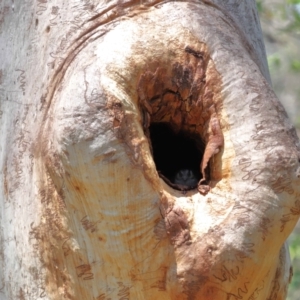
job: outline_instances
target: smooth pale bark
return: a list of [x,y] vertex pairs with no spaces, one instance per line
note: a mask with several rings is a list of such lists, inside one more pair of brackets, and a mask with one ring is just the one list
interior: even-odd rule
[[[298,219],[300,211],[300,161],[299,144],[294,129],[272,90],[254,1],[154,2],[60,1],[50,3],[43,1],[29,3],[4,1],[1,5],[0,118],[1,209],[0,246],[0,299],[202,299],[209,300],[262,299],[284,299],[291,274],[288,250],[285,241]],[[205,160],[210,167],[209,191],[200,193],[196,190],[185,193],[172,189],[158,175],[151,154],[147,132],[148,124],[161,120],[168,121],[175,129],[183,128],[196,134],[206,142]],[[151,101],[167,89],[182,97],[183,106],[173,97]]]

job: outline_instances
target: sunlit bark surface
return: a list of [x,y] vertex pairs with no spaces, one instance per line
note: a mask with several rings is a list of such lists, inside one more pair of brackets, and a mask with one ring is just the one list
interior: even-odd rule
[[[61,0],[54,2],[20,3],[2,2],[0,13],[1,36],[0,85],[0,179],[0,299],[90,299],[101,300],[128,299],[275,300],[285,299],[288,285],[292,275],[286,239],[300,215],[300,157],[299,142],[294,129],[272,90],[254,1],[200,1],[196,2],[72,1]],[[198,185],[190,188],[174,182],[174,174],[184,166],[185,161],[197,176]],[[177,144],[167,135],[159,140],[168,142],[161,149],[154,140],[165,131],[165,124],[176,138],[181,136],[196,143],[197,155],[192,154],[187,143]]]

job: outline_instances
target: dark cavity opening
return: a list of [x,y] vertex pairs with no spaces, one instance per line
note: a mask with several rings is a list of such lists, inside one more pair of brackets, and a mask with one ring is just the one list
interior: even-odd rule
[[157,170],[166,183],[179,190],[188,190],[196,188],[197,184],[202,177],[200,170],[200,165],[203,155],[205,146],[199,137],[188,132],[184,131],[175,132],[168,123],[151,123],[149,129],[154,161],[156,165]]

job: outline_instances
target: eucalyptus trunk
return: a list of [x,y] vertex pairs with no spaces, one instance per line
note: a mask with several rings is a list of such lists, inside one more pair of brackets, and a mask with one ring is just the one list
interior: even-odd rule
[[284,110],[273,92],[268,71],[260,26],[254,0],[170,1],[98,1],[94,0],[14,1],[3,0],[0,12],[0,98],[0,165],[1,169],[0,180],[0,299],[90,299],[94,300],[135,299],[267,300],[285,299],[292,272],[286,240],[297,222],[300,212],[300,153],[298,138]]

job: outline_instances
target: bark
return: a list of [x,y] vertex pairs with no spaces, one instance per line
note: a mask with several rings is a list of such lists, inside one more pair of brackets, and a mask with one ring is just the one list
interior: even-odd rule
[[[0,299],[202,299],[209,300],[262,299],[285,299],[288,284],[292,274],[286,240],[300,215],[300,155],[299,142],[294,129],[271,87],[260,27],[254,1],[197,1],[181,2],[89,1],[39,1],[35,3],[2,1],[0,14],[1,45],[0,77],[1,175],[0,280]],[[153,159],[154,144],[150,126],[167,122],[174,134],[180,132],[196,141],[202,158],[196,167],[202,176],[197,188],[189,190],[173,183],[167,175],[159,173]],[[177,167],[187,158],[183,156],[171,163]]]

